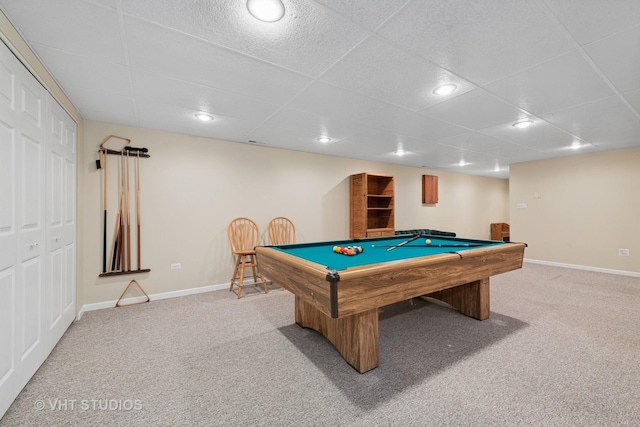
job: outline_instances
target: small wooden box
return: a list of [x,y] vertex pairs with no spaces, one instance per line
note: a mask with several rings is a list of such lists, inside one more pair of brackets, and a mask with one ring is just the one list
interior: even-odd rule
[[422,175],[422,204],[434,204],[438,203],[438,176],[426,175]]

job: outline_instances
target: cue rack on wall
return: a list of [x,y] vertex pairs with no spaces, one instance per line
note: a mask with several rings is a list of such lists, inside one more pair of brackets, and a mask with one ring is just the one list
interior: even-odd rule
[[[102,184],[101,189],[103,205],[103,248],[102,270],[99,277],[151,272],[150,269],[142,269],[141,225],[140,172],[140,159],[149,158],[148,149],[130,146],[132,140],[114,135],[109,135],[99,146],[99,160],[95,160],[97,168],[102,171]],[[134,279],[129,286],[135,284],[142,290]],[[118,207],[109,211],[109,206]],[[115,211],[115,217],[110,216]],[[108,156],[112,157],[107,161]]]

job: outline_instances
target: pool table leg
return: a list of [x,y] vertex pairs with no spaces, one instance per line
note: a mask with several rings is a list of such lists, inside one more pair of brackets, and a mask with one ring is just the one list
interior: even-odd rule
[[326,315],[296,295],[295,302],[295,322],[303,327],[314,329],[329,340],[348,363],[362,374],[379,366],[378,312],[377,308],[349,316],[334,319]]
[[438,299],[450,305],[457,310],[466,315],[480,320],[484,320],[490,317],[490,281],[488,277],[480,280],[468,283],[456,287],[445,289],[424,296]]

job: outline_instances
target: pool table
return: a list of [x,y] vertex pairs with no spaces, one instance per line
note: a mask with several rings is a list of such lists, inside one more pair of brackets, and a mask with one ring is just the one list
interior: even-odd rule
[[[491,276],[521,268],[526,244],[437,236],[396,236],[273,246],[256,247],[258,265],[262,275],[295,294],[295,320],[298,325],[318,331],[332,343],[348,363],[362,374],[379,366],[378,308],[401,301],[423,296],[439,299],[464,314],[480,320],[488,318],[490,314],[489,297],[489,280]],[[334,252],[334,247],[361,246],[364,252],[352,256]]]

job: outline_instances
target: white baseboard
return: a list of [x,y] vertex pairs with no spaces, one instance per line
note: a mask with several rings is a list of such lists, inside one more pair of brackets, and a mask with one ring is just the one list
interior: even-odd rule
[[[200,287],[154,294],[150,294],[149,297],[150,301],[166,299],[214,291],[228,289],[229,285],[227,284],[220,284],[216,285],[211,285]],[[116,306],[117,300],[113,300],[111,301],[107,301],[83,305],[81,309],[76,316],[76,320],[80,320],[84,312],[109,308],[113,308]],[[123,305],[146,301],[146,297],[140,296],[136,297],[126,298],[120,301]]]
[[523,261],[528,263],[545,265],[566,268],[589,271],[605,273],[619,275],[635,277],[640,277],[640,273],[621,270],[608,269],[604,268],[595,267],[578,265],[562,263],[538,260],[534,260],[525,258]]

